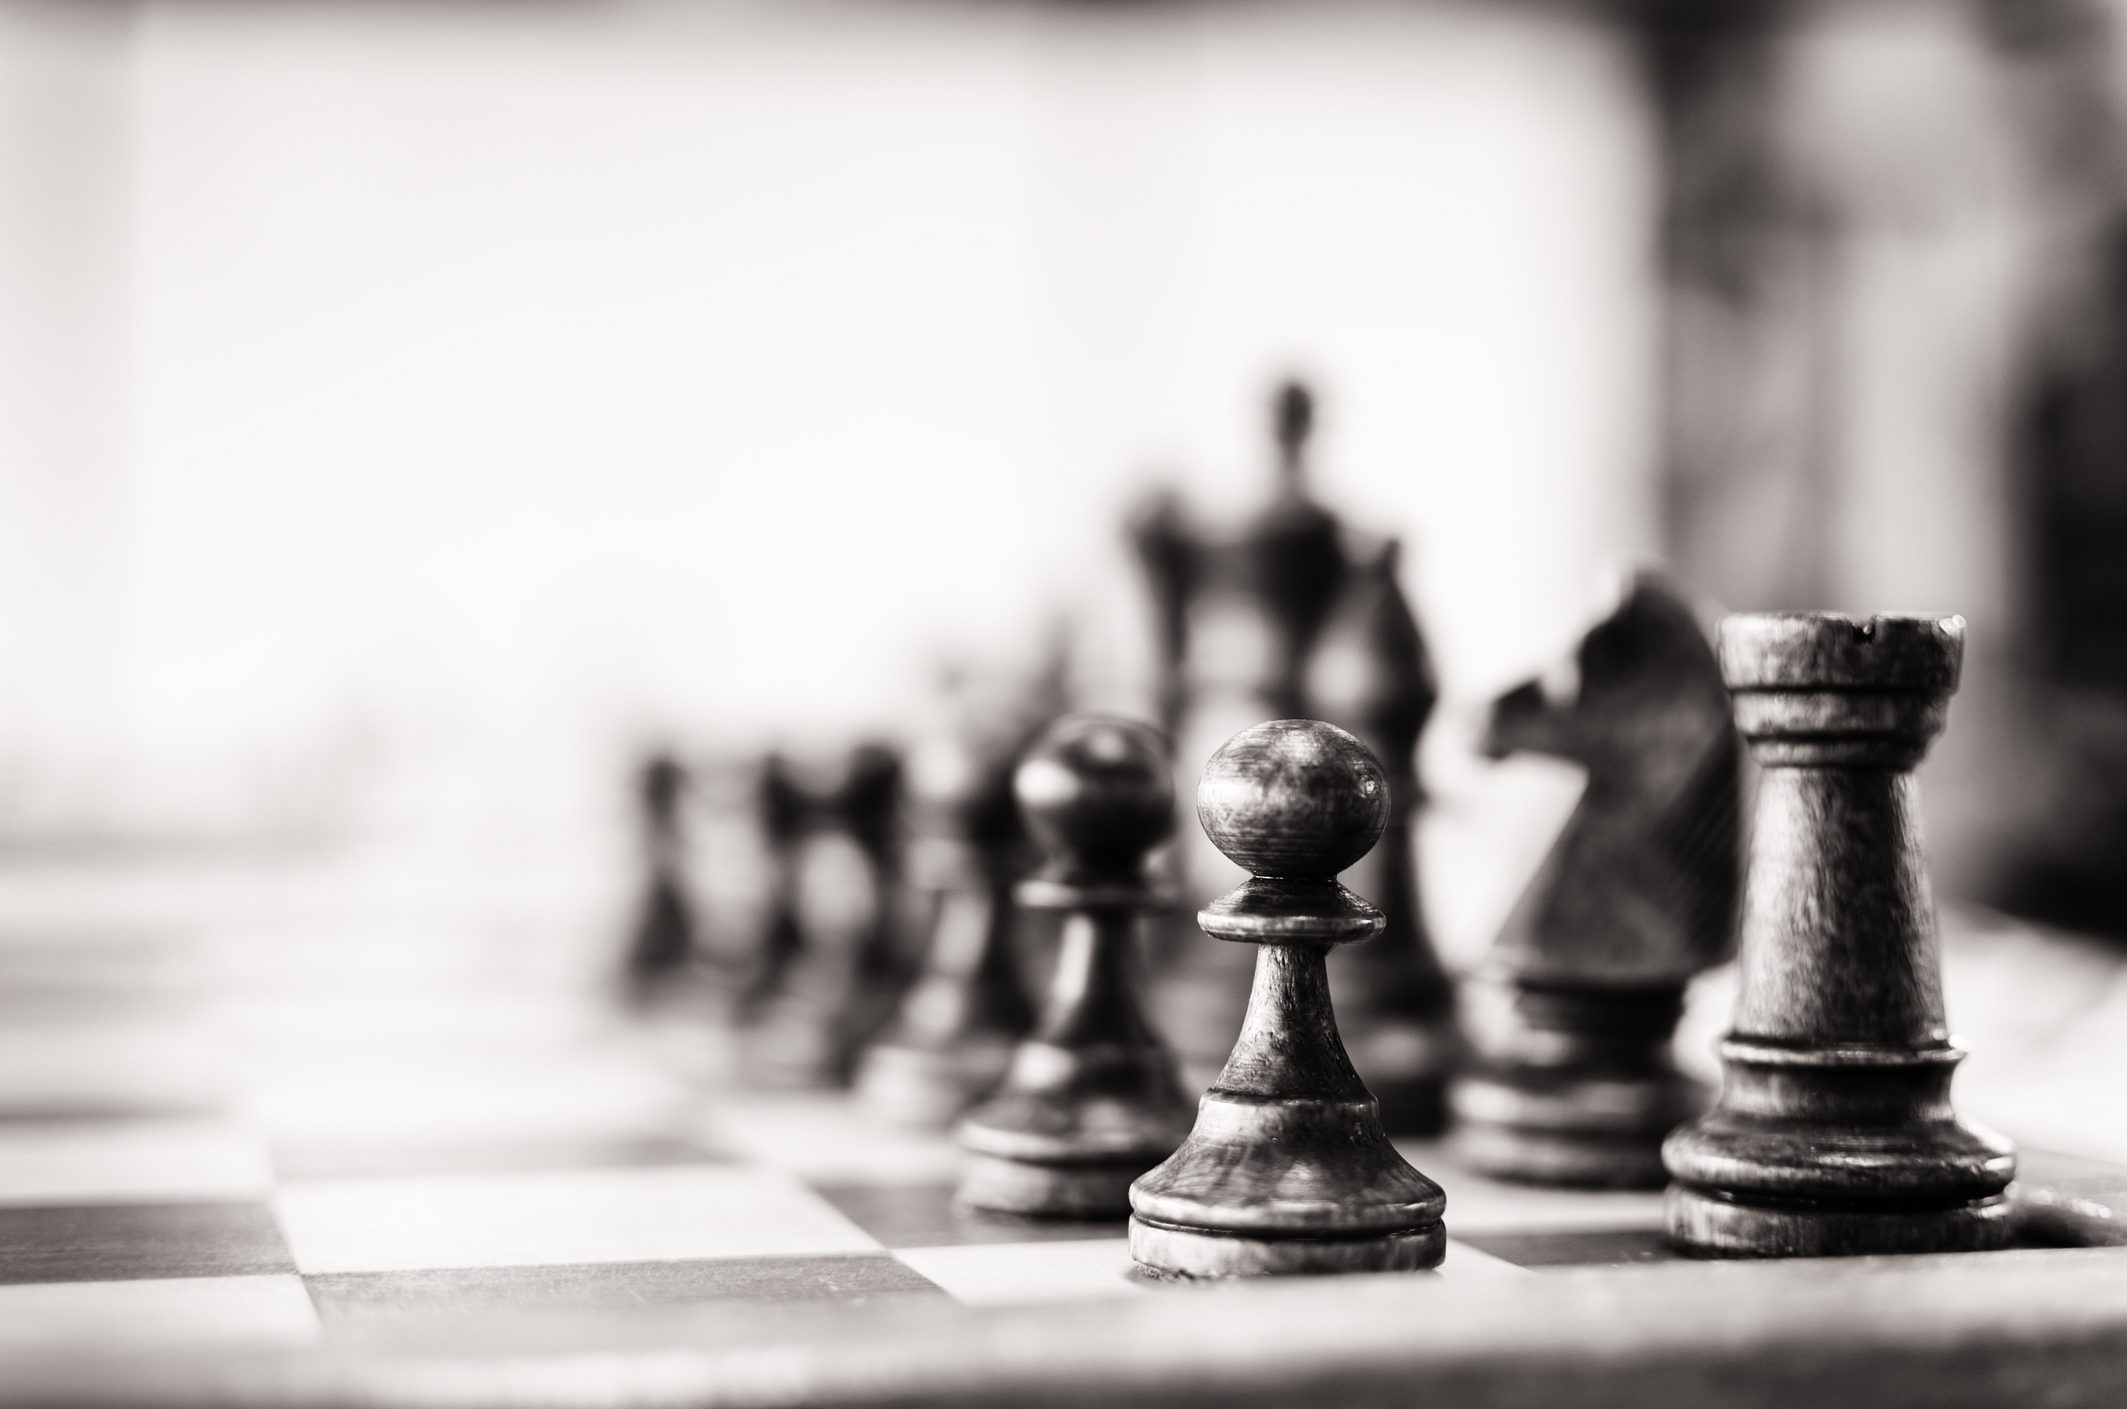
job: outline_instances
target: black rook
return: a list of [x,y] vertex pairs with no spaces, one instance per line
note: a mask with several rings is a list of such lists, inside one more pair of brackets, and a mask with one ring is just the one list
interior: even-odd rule
[[1726,1082],[1717,1108],[1667,1141],[1669,1234],[1699,1251],[1738,1255],[1798,1256],[1991,1249],[2005,1242],[2013,1151],[2000,1137],[1958,1121],[1949,1099],[1951,1076],[1963,1053],[1948,1040],[1941,994],[1935,917],[1920,838],[1915,768],[1942,724],[1961,669],[1964,622],[1958,617],[1786,614],[1731,617],[1722,627],[1719,654],[1740,730],[1764,770],[1745,886],[1738,1000],[1733,1029],[1721,1046]]

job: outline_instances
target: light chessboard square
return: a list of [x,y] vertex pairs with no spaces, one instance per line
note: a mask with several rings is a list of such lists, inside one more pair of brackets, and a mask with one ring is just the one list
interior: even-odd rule
[[45,1206],[102,1203],[160,1204],[181,1202],[263,1200],[272,1184],[272,1170],[262,1141],[242,1127],[217,1119],[143,1119],[27,1120],[0,1122],[0,1206]]
[[874,1252],[881,1245],[795,1180],[766,1169],[683,1167],[289,1183],[276,1196],[276,1209],[299,1269],[306,1274]]
[[1062,1242],[969,1245],[897,1250],[896,1257],[965,1305],[974,1306],[1013,1306],[1130,1297],[1154,1293],[1154,1285],[1133,1277],[1128,1238]]
[[293,1275],[254,1276],[34,1284],[0,1286],[0,1352],[31,1352],[54,1355],[179,1347],[198,1350],[302,1347],[319,1341],[320,1323],[302,1280]]
[[293,1275],[252,1276],[0,1285],[0,1352],[60,1355],[179,1347],[189,1350],[300,1347],[317,1342],[321,1325],[301,1279]]

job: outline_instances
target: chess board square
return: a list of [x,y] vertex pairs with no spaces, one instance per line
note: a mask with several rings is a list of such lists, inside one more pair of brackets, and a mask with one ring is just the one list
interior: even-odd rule
[[275,1144],[271,1164],[283,1179],[292,1181],[658,1167],[729,1163],[730,1156],[687,1139],[659,1137],[561,1138],[382,1141],[306,1141]]
[[1111,1240],[1123,1233],[1127,1221],[1120,1216],[1104,1220],[1035,1220],[985,1214],[954,1203],[955,1185],[942,1182],[900,1184],[814,1184],[811,1190],[888,1248],[930,1247],[1008,1243],[1018,1244],[1084,1240]]
[[896,1257],[961,1302],[971,1306],[1006,1306],[1130,1297],[1154,1293],[1156,1285],[1133,1276],[1127,1237],[1043,1243],[967,1245],[897,1250]]
[[263,1146],[246,1131],[224,1122],[200,1119],[139,1119],[135,1120],[60,1120],[0,1122],[0,1206],[68,1206],[104,1202],[154,1204],[187,1201],[262,1201],[272,1181]]
[[835,1185],[951,1182],[958,1174],[959,1151],[944,1133],[900,1130],[866,1119],[845,1095],[788,1093],[771,1097],[723,1097],[699,1121],[698,1136],[713,1147],[732,1150],[751,1162],[796,1174],[812,1185]]
[[162,1347],[190,1350],[292,1347],[313,1344],[320,1336],[318,1317],[299,1277],[282,1275],[0,1285],[0,1352],[32,1352],[45,1355]]
[[298,1267],[307,1274],[346,1272],[874,1252],[879,1244],[793,1179],[769,1170],[708,1167],[662,1168],[290,1183],[281,1189],[275,1203]]
[[209,1278],[294,1272],[295,1268],[269,1207],[264,1202],[203,1202],[148,1205],[113,1204],[60,1207],[0,1208],[0,1284],[113,1281],[142,1279]]
[[395,1319],[447,1316],[514,1316],[545,1313],[594,1314],[730,1302],[761,1304],[828,1301],[865,1301],[883,1297],[944,1297],[940,1288],[888,1254],[764,1257],[330,1274],[306,1279],[328,1329]]
[[212,1114],[227,1107],[233,1085],[226,1051],[198,1024],[170,1021],[56,1021],[13,1023],[0,1027],[0,1120],[87,1117],[147,1117]]
[[1658,1191],[1612,1191],[1553,1188],[1500,1181],[1466,1170],[1454,1160],[1452,1150],[1435,1142],[1397,1141],[1397,1150],[1442,1187],[1447,1197],[1446,1221],[1451,1238],[1480,1233],[1513,1233],[1556,1230],[1634,1229],[1654,1232],[1662,1227],[1662,1194]]
[[606,1051],[487,1052],[413,1044],[382,1055],[366,1045],[323,1053],[277,1054],[247,1082],[246,1111],[279,1147],[342,1145],[532,1143],[562,1140],[611,1142],[666,1138],[685,1125],[688,1096],[676,1083]]
[[1666,1242],[1659,1230],[1636,1228],[1574,1229],[1557,1229],[1526,1232],[1456,1233],[1456,1241],[1482,1253],[1524,1269],[1576,1266],[1608,1266],[1670,1262],[1686,1256]]
[[1531,1274],[1528,1268],[1454,1236],[1450,1236],[1437,1274],[1452,1281],[1479,1280],[1526,1277]]

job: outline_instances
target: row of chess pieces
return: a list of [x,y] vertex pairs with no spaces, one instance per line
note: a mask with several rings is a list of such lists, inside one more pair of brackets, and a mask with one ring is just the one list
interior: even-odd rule
[[[1196,790],[1203,837],[1248,878],[1195,915],[1204,940],[1182,943],[1163,922],[1176,890],[1174,751],[1167,731],[1129,719],[978,707],[907,758],[864,747],[821,777],[772,759],[755,780],[770,899],[754,945],[709,964],[691,915],[681,824],[686,770],[658,759],[641,776],[649,875],[630,966],[645,995],[682,973],[719,995],[714,1014],[774,1078],[850,1082],[864,1107],[891,1121],[953,1127],[965,1154],[962,1202],[1000,1215],[1129,1220],[1133,1257],[1148,1275],[1203,1277],[1432,1268],[1444,1254],[1445,1196],[1390,1141],[1450,1125],[1463,1162],[1504,1178],[1581,1187],[1664,1185],[1668,1233],[1686,1249],[1720,1255],[1809,1255],[1985,1249],[2005,1242],[2013,1151],[1953,1112],[1933,913],[1916,824],[1914,769],[1943,723],[1962,663],[1961,619],[1793,614],[1730,617],[1710,643],[1687,604],[1658,577],[1637,577],[1582,638],[1571,660],[1493,702],[1484,747],[1569,757],[1587,772],[1584,796],[1474,977],[1456,986],[1426,944],[1409,848],[1414,730],[1388,755],[1331,722],[1286,717],[1244,727],[1213,753]],[[1717,1101],[1680,1073],[1670,1051],[1686,983],[1739,945],[1740,987]],[[1032,1004],[1020,979],[1019,929],[1031,915],[1058,916],[1045,996]],[[1181,1074],[1208,1038],[1225,1047],[1225,1065],[1192,1109]],[[1744,746],[1763,770],[1747,856],[1739,814]],[[927,912],[913,954],[895,942],[912,894]]]

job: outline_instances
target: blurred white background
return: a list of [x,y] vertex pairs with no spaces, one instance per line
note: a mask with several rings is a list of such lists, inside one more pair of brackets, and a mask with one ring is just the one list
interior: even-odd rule
[[1532,8],[1368,4],[1052,8],[1018,4],[7,4],[0,13],[0,819],[16,835],[334,826],[438,810],[475,825],[566,815],[615,790],[617,750],[651,731],[754,745],[780,732],[894,726],[913,706],[939,653],[1028,654],[1047,616],[1140,593],[1118,538],[1127,504],[1156,478],[1216,510],[1266,487],[1263,391],[1289,369],[1322,387],[1321,492],[1369,528],[1411,538],[1408,574],[1452,691],[1473,698],[1547,658],[1585,611],[1602,563],[1654,550],[1652,139],[1624,42],[1590,17]]

